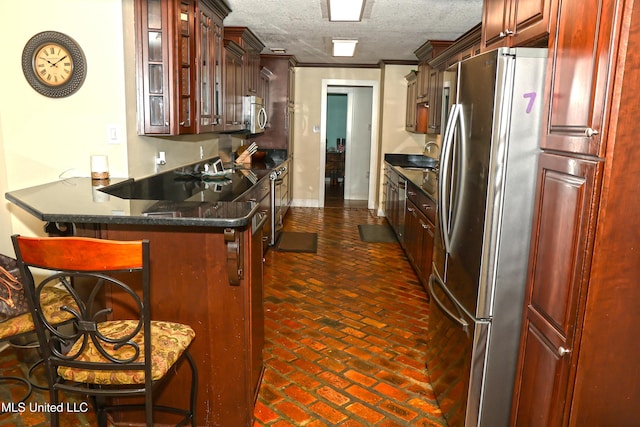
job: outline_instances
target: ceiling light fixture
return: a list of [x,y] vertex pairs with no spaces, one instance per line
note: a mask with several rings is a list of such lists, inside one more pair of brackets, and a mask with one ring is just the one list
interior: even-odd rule
[[359,40],[332,40],[333,44],[333,56],[350,57],[354,56],[355,47]]
[[329,16],[329,21],[352,22],[361,21],[364,7],[364,0],[328,0]]

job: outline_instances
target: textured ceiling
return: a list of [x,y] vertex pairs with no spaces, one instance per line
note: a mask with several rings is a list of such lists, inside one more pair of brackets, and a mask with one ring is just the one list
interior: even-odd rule
[[[327,0],[226,0],[232,11],[224,22],[226,26],[248,26],[266,46],[262,53],[270,53],[271,48],[285,48],[287,54],[294,55],[299,63],[377,64],[380,60],[417,60],[413,52],[427,40],[454,40],[480,22],[483,0],[366,0],[362,22],[329,22],[327,14]],[[359,40],[354,57],[346,58],[332,57],[331,50],[333,37]]]

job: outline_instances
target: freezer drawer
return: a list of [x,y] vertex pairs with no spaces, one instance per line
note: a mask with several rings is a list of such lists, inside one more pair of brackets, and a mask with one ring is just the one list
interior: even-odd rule
[[434,267],[434,271],[429,282],[430,304],[430,313],[428,333],[427,368],[433,389],[441,409],[450,427],[474,426],[478,425],[480,414],[480,403],[490,323],[471,318],[455,301],[446,288]]

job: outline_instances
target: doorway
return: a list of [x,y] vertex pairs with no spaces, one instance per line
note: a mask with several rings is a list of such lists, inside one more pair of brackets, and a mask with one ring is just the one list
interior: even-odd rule
[[377,107],[379,98],[377,81],[339,80],[323,80],[320,157],[320,181],[318,206],[343,206],[374,208],[377,181],[375,173],[371,173],[376,167],[377,151],[378,147],[377,132],[372,131],[378,127]]

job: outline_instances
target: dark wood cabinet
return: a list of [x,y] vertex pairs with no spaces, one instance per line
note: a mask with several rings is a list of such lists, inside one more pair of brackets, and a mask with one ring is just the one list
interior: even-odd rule
[[640,242],[640,199],[636,196],[637,184],[633,177],[640,173],[640,153],[637,149],[637,124],[640,119],[640,108],[635,97],[640,85],[640,59],[634,54],[640,46],[640,10],[633,3],[620,0],[602,0],[589,4],[576,0],[561,1],[550,40],[549,65],[545,90],[547,113],[542,140],[543,152],[540,157],[534,222],[521,342],[512,409],[512,426],[636,425],[638,419],[637,404],[640,399],[640,368],[637,362],[640,345],[634,338],[640,319],[637,303],[640,298],[640,270],[636,250]]
[[441,127],[442,105],[442,98],[444,79],[444,72],[436,68],[434,68],[429,70],[429,84],[428,103],[429,107],[428,124],[428,129],[427,133],[432,134],[436,134],[440,133]]
[[224,113],[225,131],[242,130],[244,127],[242,106],[244,70],[243,63],[244,49],[237,43],[233,41],[224,39],[224,46]]
[[261,55],[261,64],[267,70],[269,91],[265,106],[268,114],[268,122],[264,132],[257,141],[260,148],[286,150],[290,155],[293,151],[293,123],[295,88],[295,67],[297,63],[294,56],[287,55]]
[[418,74],[415,70],[405,76],[407,83],[406,110],[406,119],[405,130],[414,133],[427,133],[429,116],[429,107],[428,102],[418,102],[417,97],[418,85],[419,81]]
[[482,51],[490,50],[499,47],[531,46],[535,45],[546,46],[546,41],[550,33],[552,18],[557,0],[542,0],[536,1],[514,0],[485,0],[483,10]]
[[[212,227],[166,226],[126,224],[105,224],[96,229],[95,224],[77,225],[75,234],[119,240],[149,239],[152,263],[151,282],[162,285],[154,287],[151,294],[152,314],[154,318],[180,322],[190,325],[196,331],[196,337],[189,350],[196,363],[199,377],[196,422],[197,426],[253,426],[254,407],[263,371],[262,349],[264,344],[263,269],[262,234],[261,223],[257,222],[246,227],[227,229]],[[159,388],[154,396],[154,402],[161,405],[171,403],[186,407],[188,403],[190,380],[187,367],[181,366],[170,388]],[[231,284],[228,267],[230,250],[238,254],[242,275],[238,284]],[[143,412],[123,411],[118,421],[133,425],[144,422]],[[158,424],[168,425],[176,421],[172,414],[157,413]],[[239,245],[231,248],[228,237],[232,230],[231,241]]]
[[264,47],[264,45],[252,31],[246,27],[224,27],[224,38],[235,42],[243,48],[245,52],[243,56],[243,86],[242,93],[247,96],[259,96],[260,79],[261,79],[260,73],[261,69],[260,62],[260,54]]
[[400,221],[399,217],[400,209],[400,201],[398,184],[399,176],[390,166],[385,165],[385,174],[384,181],[385,195],[384,200],[385,212],[385,216],[389,224],[395,232],[400,242],[402,243],[402,236],[400,232]]
[[432,270],[432,264],[434,237],[435,228],[434,224],[435,218],[435,202],[430,199],[419,189],[412,182],[408,182],[407,187],[407,202],[405,218],[405,228],[404,239],[405,251],[414,268],[418,277],[427,290],[429,277]]
[[[150,135],[176,135],[210,131],[211,121],[215,115],[215,90],[220,74],[215,74],[216,52],[215,41],[216,25],[221,28],[223,19],[231,11],[225,4],[217,0],[176,0],[172,1],[152,0],[135,0],[135,12],[137,28],[136,51],[138,56],[137,67],[138,101],[138,133]],[[199,121],[201,111],[209,121],[203,127]],[[212,110],[210,114],[202,105],[203,100],[210,103]],[[204,55],[209,55],[209,64],[203,64]],[[202,86],[200,82],[206,82],[210,86]],[[203,45],[202,39],[212,44]],[[207,23],[207,17],[214,20]]]
[[535,210],[529,279],[525,299],[525,311],[521,347],[520,374],[516,384],[515,393],[520,397],[514,408],[514,425],[550,427],[563,425],[563,418],[567,415],[570,392],[570,365],[578,357],[573,355],[579,330],[580,306],[586,291],[587,275],[590,258],[586,255],[593,249],[594,205],[597,200],[597,179],[600,175],[602,164],[596,159],[587,160],[542,153],[540,158],[536,192],[537,204]]
[[605,154],[605,148],[602,143],[606,130],[604,125],[605,113],[612,96],[609,90],[615,64],[616,32],[621,31],[616,27],[618,11],[615,0],[599,0],[595,4],[577,1],[562,2],[558,16],[557,29],[552,37],[550,45],[550,61],[548,67],[548,120],[541,148],[600,156]]
[[199,101],[196,120],[198,124],[197,133],[215,132],[224,130],[223,111],[223,100],[224,96],[223,87],[223,21],[222,17],[223,13],[217,12],[207,2],[201,1],[199,5],[198,16],[199,34],[197,48],[199,95]]

